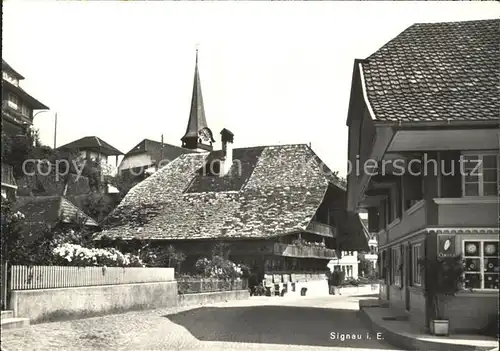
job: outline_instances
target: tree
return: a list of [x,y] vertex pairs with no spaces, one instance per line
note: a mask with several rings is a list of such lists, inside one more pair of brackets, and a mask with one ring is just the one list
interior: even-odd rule
[[363,277],[370,278],[375,278],[376,273],[371,261],[370,261],[363,257],[361,257],[358,264],[358,271]]
[[11,264],[30,265],[41,263],[46,263],[50,262],[51,252],[52,247],[51,243],[54,238],[54,232],[47,228],[33,240],[28,239],[23,229],[23,224],[25,220],[24,215],[18,211],[13,211],[11,203],[2,199],[2,233],[1,237],[2,255],[2,261],[8,260]]
[[119,190],[121,199],[129,192],[129,190],[142,181],[141,177],[131,175],[129,172],[119,172],[114,175],[110,175],[105,177],[107,183],[115,187]]
[[113,198],[106,194],[98,193],[96,194],[92,194],[85,197],[80,204],[80,206],[84,213],[85,213],[99,223],[103,220],[114,210],[118,203],[118,199]]
[[91,232],[84,227],[85,218],[76,218],[77,224],[70,228],[64,223],[60,222],[42,227],[35,227],[34,237],[28,236],[24,227],[26,219],[21,212],[13,210],[13,204],[2,197],[1,209],[2,229],[1,241],[2,253],[2,261],[8,260],[11,264],[26,265],[49,265],[53,263],[53,249],[63,243],[70,243],[90,247],[93,245]]

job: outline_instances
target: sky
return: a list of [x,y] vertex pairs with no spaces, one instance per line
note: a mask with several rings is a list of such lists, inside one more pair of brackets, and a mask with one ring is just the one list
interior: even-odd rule
[[48,106],[50,111],[37,114],[34,124],[39,130],[43,144],[54,146],[54,116],[57,112],[57,146],[91,135],[98,136],[125,153],[145,138],[160,141],[163,133],[164,142],[180,146],[180,138],[185,134],[190,108],[196,51],[199,47],[199,68],[207,121],[216,138],[215,149],[220,149],[220,129],[227,128],[234,133],[234,147],[303,143],[307,143],[331,169],[345,175],[347,168],[347,116],[354,59],[367,57],[412,24],[420,22],[440,22],[499,18],[500,10],[499,2],[356,2],[151,2],[109,1],[95,2],[3,1],[3,59],[26,78],[20,85],[30,94]]

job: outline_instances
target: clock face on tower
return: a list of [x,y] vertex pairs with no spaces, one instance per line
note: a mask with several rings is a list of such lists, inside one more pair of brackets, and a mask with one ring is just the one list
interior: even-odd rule
[[199,137],[202,141],[207,143],[210,142],[211,142],[211,134],[209,129],[207,128],[203,128],[203,129],[199,131]]

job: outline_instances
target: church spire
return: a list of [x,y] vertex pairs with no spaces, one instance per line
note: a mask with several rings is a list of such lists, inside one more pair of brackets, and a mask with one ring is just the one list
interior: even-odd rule
[[208,127],[206,119],[202,95],[201,84],[199,75],[198,60],[198,47],[196,53],[195,70],[193,88],[190,115],[185,135],[181,139],[183,147],[190,149],[212,150],[212,143],[215,142],[211,131]]

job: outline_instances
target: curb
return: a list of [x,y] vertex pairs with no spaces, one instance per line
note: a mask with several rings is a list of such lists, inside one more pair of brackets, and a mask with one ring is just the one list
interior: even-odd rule
[[396,347],[401,348],[404,350],[418,350],[447,351],[498,351],[498,347],[493,349],[489,347],[469,345],[459,344],[451,344],[425,340],[422,340],[394,332],[378,324],[372,320],[368,314],[364,311],[364,307],[360,307],[359,311],[360,317],[370,328],[374,333],[381,333],[384,339],[390,344]]

